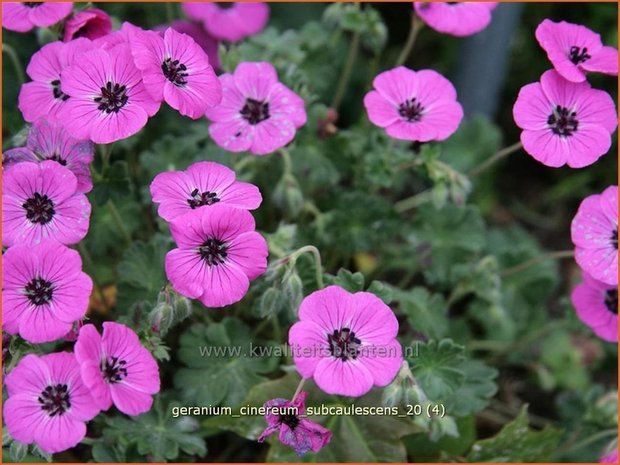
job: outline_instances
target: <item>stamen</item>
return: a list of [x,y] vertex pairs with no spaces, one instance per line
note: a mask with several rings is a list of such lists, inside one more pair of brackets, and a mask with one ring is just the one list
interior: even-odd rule
[[575,111],[572,111],[565,107],[557,105],[549,116],[547,122],[553,133],[562,136],[570,136],[578,130],[579,123],[577,119],[577,115]]
[[268,102],[259,101],[251,98],[247,98],[245,103],[243,107],[240,112],[241,116],[248,121],[251,125],[255,125],[270,118],[270,108]]
[[179,60],[172,60],[172,58],[166,58],[161,66],[162,71],[166,78],[176,86],[181,87],[185,86],[187,82],[186,78],[188,77],[187,68],[185,64],[179,62]]
[[31,223],[44,225],[48,223],[52,220],[55,213],[54,204],[52,200],[46,195],[42,195],[37,192],[35,192],[33,196],[25,201],[22,206],[26,211],[26,217]]
[[359,347],[361,346],[361,342],[349,328],[343,328],[340,330],[334,330],[333,334],[328,334],[327,337],[331,355],[344,361],[351,359],[356,359],[359,354]]

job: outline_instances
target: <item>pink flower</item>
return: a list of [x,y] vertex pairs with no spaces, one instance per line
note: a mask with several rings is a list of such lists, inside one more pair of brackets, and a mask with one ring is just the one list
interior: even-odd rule
[[49,342],[63,337],[72,329],[73,323],[83,318],[87,310],[93,285],[89,276],[82,272],[82,261],[77,252],[53,240],[46,240],[37,245],[21,244],[10,247],[3,255],[3,289],[2,296],[3,318],[3,329],[10,334],[18,334],[28,342],[37,343]]
[[491,21],[491,11],[497,6],[497,2],[414,2],[414,7],[417,14],[422,20],[427,25],[439,32],[459,37],[467,36],[475,34],[481,31],[487,27]]
[[567,80],[574,82],[582,82],[586,80],[586,72],[599,72],[612,75],[618,75],[618,54],[617,49],[602,45],[600,35],[583,26],[563,21],[556,23],[546,18],[536,29],[536,37],[540,45],[547,53],[549,59],[558,73]]
[[66,42],[79,37],[85,37],[92,40],[102,37],[110,33],[112,29],[112,22],[110,16],[105,12],[96,8],[89,8],[78,12],[66,21],[64,28],[63,40]]
[[176,218],[170,224],[171,233],[178,247],[167,254],[165,260],[166,273],[175,290],[188,298],[199,299],[206,307],[222,307],[240,301],[248,290],[250,282],[266,271],[268,249],[265,239],[255,231],[255,222],[250,212],[222,204],[216,204]]
[[75,355],[79,364],[83,381],[93,395],[93,402],[100,410],[107,410],[114,404],[120,411],[128,415],[138,415],[151,409],[153,401],[152,396],[160,390],[159,370],[156,361],[148,350],[142,346],[136,333],[124,325],[106,321],[103,325],[103,337],[92,324],[85,325],[80,330],[75,347]]
[[393,311],[375,295],[367,292],[350,293],[338,286],[330,286],[311,294],[302,301],[299,311],[300,321],[294,324],[289,331],[289,343],[292,349],[294,361],[298,371],[304,378],[313,378],[317,385],[328,394],[351,396],[357,397],[366,394],[373,386],[387,386],[393,379],[399,370],[403,358],[401,345],[396,339],[399,326]]
[[257,187],[249,183],[235,181],[235,171],[217,163],[204,161],[192,164],[184,171],[164,172],[157,175],[151,184],[150,189],[153,201],[160,204],[158,212],[161,217],[168,221],[204,206],[210,206],[218,203],[231,205],[238,208],[252,210],[258,208],[262,201],[262,197]]
[[130,34],[135,31],[140,31],[140,28],[128,22],[123,22],[121,28],[118,30],[93,40],[93,47],[100,48],[106,50],[112,49],[118,45],[124,44],[130,46]]
[[617,464],[618,462],[618,452],[617,447],[616,449],[608,454],[605,455],[600,458],[599,463],[608,463]]
[[215,3],[199,2],[187,2],[182,4],[183,11],[192,19],[202,22],[207,32],[215,38],[231,42],[236,42],[260,32],[265,26],[269,17],[269,8],[266,3],[250,2],[232,3],[225,5]]
[[209,58],[202,48],[189,36],[178,32],[169,27],[165,32],[163,38],[156,32],[137,29],[130,34],[131,42],[131,48],[136,66],[141,70],[145,87],[155,101],[161,102],[165,100],[171,107],[179,111],[182,115],[197,119],[203,116],[206,110],[220,103],[222,96],[221,85],[212,67],[209,63]]
[[196,43],[200,46],[207,55],[210,63],[214,70],[218,70],[221,65],[219,55],[219,42],[205,31],[201,24],[193,21],[183,20],[177,20],[168,25],[157,26],[154,30],[163,35],[166,29],[170,27],[180,33],[185,34],[193,38]]
[[302,390],[292,402],[282,398],[273,399],[263,404],[267,411],[265,416],[268,426],[258,438],[258,442],[262,442],[273,433],[279,432],[279,439],[281,443],[293,448],[300,457],[310,451],[317,452],[331,441],[332,433],[321,425],[305,418],[305,400],[308,393]]
[[44,119],[39,119],[30,129],[28,136],[27,146],[8,150],[4,153],[3,166],[7,168],[17,163],[26,161],[35,162],[50,160],[56,161],[73,172],[77,179],[77,192],[82,193],[89,192],[92,188],[92,182],[90,174],[90,166],[94,157],[94,145],[89,141],[79,141],[69,136],[64,128],[55,123],[50,123]]
[[8,431],[12,438],[24,444],[34,443],[47,453],[57,453],[76,446],[86,435],[86,423],[96,416],[99,410],[94,403],[89,390],[81,380],[79,366],[73,354],[64,352],[39,356],[28,354],[19,363],[5,378],[8,399],[4,403],[4,419]]
[[140,72],[133,63],[130,46],[122,44],[108,50],[94,49],[63,71],[63,89],[70,97],[66,105],[66,116],[65,127],[77,139],[89,139],[96,143],[105,144],[127,138],[141,130],[146,124],[147,120],[158,111],[160,104],[154,100],[144,86]]
[[307,119],[303,99],[279,82],[275,68],[267,62],[245,62],[239,64],[233,74],[225,74],[220,77],[223,88],[223,99],[219,106],[206,110],[206,117],[213,122],[209,127],[209,133],[218,145],[232,152],[248,151],[257,155],[268,154],[286,145],[293,140],[297,129],[305,124]]
[[55,239],[63,244],[74,244],[82,240],[88,231],[91,206],[84,194],[76,192],[77,186],[77,178],[70,170],[55,161],[48,160],[40,163],[24,162],[15,165],[6,171],[3,176],[2,207],[2,240],[5,247],[17,244],[35,245],[48,238]]
[[19,32],[27,32],[31,30],[35,27],[46,27],[54,25],[69,15],[73,7],[73,2],[2,2],[2,27],[8,30]]
[[63,70],[74,62],[77,57],[91,49],[92,45],[88,39],[80,38],[68,43],[54,42],[44,46],[32,56],[27,68],[27,74],[33,80],[21,86],[18,101],[18,106],[25,120],[31,123],[42,117],[51,120],[57,120],[62,116],[69,97],[64,91],[61,74]]
[[540,82],[529,84],[521,88],[513,109],[513,116],[517,125],[522,129],[521,138],[525,151],[538,161],[550,167],[560,167],[566,164],[572,168],[581,168],[592,164],[607,152],[611,145],[611,135],[617,127],[617,119],[614,102],[606,92],[594,89],[587,82],[573,83],[564,79],[555,70],[548,70],[541,77]]
[[608,285],[618,285],[618,186],[610,186],[599,195],[591,195],[582,201],[571,225],[571,234],[572,240],[575,245],[575,258],[580,267],[594,278]]
[[576,286],[571,295],[571,299],[576,310],[577,315],[582,322],[590,327],[598,337],[610,342],[618,342],[618,292],[617,285],[611,285],[600,282],[584,272],[582,283]]
[[452,84],[443,76],[432,70],[413,71],[402,66],[378,74],[373,81],[374,89],[365,95],[364,102],[370,121],[374,124],[385,129],[388,135],[397,139],[424,142],[435,140],[445,140],[456,131],[463,117],[463,109],[456,100],[456,92]]

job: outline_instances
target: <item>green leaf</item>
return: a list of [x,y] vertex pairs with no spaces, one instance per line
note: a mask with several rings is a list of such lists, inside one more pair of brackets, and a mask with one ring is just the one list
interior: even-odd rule
[[442,295],[438,294],[431,294],[426,288],[420,287],[416,287],[409,291],[398,291],[396,299],[399,303],[399,307],[402,313],[406,315],[409,323],[413,329],[423,334],[428,338],[438,339],[445,336],[448,329],[447,306]]
[[127,195],[131,189],[129,173],[127,162],[120,160],[114,162],[103,171],[102,178],[94,184],[94,188],[91,195],[91,199],[98,205],[104,205],[109,199],[126,199]]
[[464,347],[456,344],[451,339],[444,339],[438,342],[434,340],[425,343],[419,343],[417,356],[410,359],[412,372],[430,399],[435,402],[442,403],[448,402],[465,380],[465,374],[461,367],[465,360]]
[[353,273],[341,267],[338,271],[336,276],[329,275],[327,278],[328,283],[339,286],[345,289],[350,292],[358,292],[364,290],[364,285],[365,279],[363,274],[359,272]]
[[217,405],[236,406],[241,403],[252,386],[266,380],[261,374],[273,371],[278,364],[277,352],[269,353],[264,352],[280,347],[273,344],[267,344],[263,347],[258,345],[249,328],[237,319],[226,318],[221,322],[208,325],[196,324],[192,326],[181,336],[178,357],[187,367],[179,369],[174,378],[175,385],[182,393],[184,399],[197,405]]
[[477,360],[467,360],[461,364],[461,369],[465,374],[465,379],[462,385],[458,388],[453,396],[446,401],[445,406],[446,410],[452,415],[458,417],[463,417],[467,415],[481,411],[488,405],[489,399],[493,397],[497,391],[497,386],[494,380],[498,377],[498,372],[496,369],[489,367],[481,361]]
[[372,293],[381,299],[387,306],[394,300],[394,295],[393,288],[385,283],[380,281],[375,280],[370,283],[366,291]]
[[507,462],[511,463],[524,462],[550,462],[557,449],[559,441],[562,435],[562,431],[549,426],[541,431],[531,430],[528,426],[527,409],[525,405],[515,420],[504,426],[500,432],[492,438],[478,441],[474,444],[466,459],[471,462]]
[[442,452],[452,455],[462,455],[469,450],[476,438],[475,420],[474,416],[461,418],[456,420],[456,426],[458,430],[458,437],[445,436],[436,441],[430,440],[427,434],[416,434],[405,438],[404,442],[410,456],[414,457],[417,462],[446,462],[449,460],[440,460]]

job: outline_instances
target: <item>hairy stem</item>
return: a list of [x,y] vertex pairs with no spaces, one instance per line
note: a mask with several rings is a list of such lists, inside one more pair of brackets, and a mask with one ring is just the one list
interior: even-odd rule
[[418,35],[424,24],[415,14],[415,12],[412,12],[411,25],[409,35],[403,48],[401,52],[396,61],[395,66],[399,66],[404,64],[411,53],[415,44]]
[[352,72],[360,46],[360,32],[355,32],[352,37],[346,61],[339,80],[337,89],[331,104],[331,108],[337,109],[341,104],[345,94]]
[[502,271],[499,275],[503,278],[507,277],[525,270],[531,267],[539,264],[546,261],[551,260],[568,258],[572,258],[574,255],[574,250],[567,250],[565,251],[561,251],[551,252],[535,257],[520,264]]
[[324,288],[323,272],[322,267],[322,263],[320,253],[318,249],[314,246],[310,245],[306,245],[291,254],[288,258],[289,262],[294,266],[295,262],[299,256],[305,253],[310,253],[314,256],[316,278],[317,284],[320,289]]
[[294,394],[293,395],[291,401],[294,401],[301,391],[302,390],[306,380],[305,378],[302,378],[299,383]]
[[522,145],[521,141],[511,145],[500,150],[476,167],[471,170],[469,174],[470,177],[475,177],[479,175],[488,169],[496,163],[511,154],[521,149]]

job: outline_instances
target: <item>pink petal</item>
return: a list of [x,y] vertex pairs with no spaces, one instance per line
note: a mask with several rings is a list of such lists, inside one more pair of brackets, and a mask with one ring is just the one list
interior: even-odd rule
[[373,376],[367,368],[358,360],[351,360],[343,361],[338,358],[323,358],[318,364],[314,373],[314,380],[319,388],[328,394],[335,395],[340,395],[352,397],[358,397],[364,395],[372,388],[374,381]]

